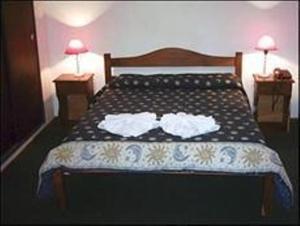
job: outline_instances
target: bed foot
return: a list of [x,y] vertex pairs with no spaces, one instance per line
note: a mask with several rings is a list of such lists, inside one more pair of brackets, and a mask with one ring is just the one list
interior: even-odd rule
[[263,194],[263,201],[261,211],[261,215],[264,217],[269,216],[271,215],[272,207],[273,189],[273,176],[271,175],[266,175],[265,177],[264,175]]
[[55,193],[56,199],[57,204],[60,209],[64,211],[64,209],[65,211],[67,206],[65,193],[64,188],[63,173],[59,168],[57,171],[56,169],[53,175],[53,181]]

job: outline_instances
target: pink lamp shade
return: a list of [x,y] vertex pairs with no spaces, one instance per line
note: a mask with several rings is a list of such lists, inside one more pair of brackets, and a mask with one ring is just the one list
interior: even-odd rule
[[80,41],[82,40],[76,39],[71,39],[64,53],[70,55],[78,54],[88,52],[88,50],[86,46]]
[[277,50],[277,48],[275,42],[273,38],[267,35],[262,36],[260,39],[259,39],[255,48],[255,49],[265,51]]

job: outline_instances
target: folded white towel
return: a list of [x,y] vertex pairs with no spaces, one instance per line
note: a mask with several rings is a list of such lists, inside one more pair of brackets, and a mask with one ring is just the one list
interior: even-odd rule
[[136,137],[150,130],[158,127],[159,123],[156,119],[156,113],[143,112],[141,113],[132,114],[128,113],[125,113],[113,115],[106,115],[104,120],[99,123],[97,127],[100,129],[103,129],[108,131],[112,133],[120,135],[124,137],[129,137],[131,136]]
[[207,117],[202,115],[196,115],[188,114],[181,112],[180,112],[176,114],[171,113],[163,115],[160,121],[160,127],[166,132],[170,134],[179,136],[185,139],[199,135],[216,131],[220,129],[220,125],[217,124],[212,116]]

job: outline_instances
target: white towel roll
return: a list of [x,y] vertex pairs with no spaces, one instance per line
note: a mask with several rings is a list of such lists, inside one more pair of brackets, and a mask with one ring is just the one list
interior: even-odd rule
[[212,116],[197,115],[187,114],[183,112],[180,112],[176,114],[173,113],[165,114],[161,118],[159,126],[167,133],[174,135],[179,136],[185,139],[199,135],[208,133],[216,131],[220,129],[220,125],[217,124]]
[[132,114],[128,113],[124,113],[113,115],[110,114],[105,116],[105,119],[99,123],[97,127],[100,129],[103,129],[108,131],[114,134],[116,134],[120,135],[124,137],[132,137],[130,136],[136,137],[142,134],[147,132],[152,129],[159,127],[159,123],[156,119],[156,114],[154,113],[147,112],[143,112],[141,113]]

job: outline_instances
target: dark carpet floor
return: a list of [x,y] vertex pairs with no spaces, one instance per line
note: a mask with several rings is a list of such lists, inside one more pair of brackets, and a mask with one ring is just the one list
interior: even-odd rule
[[262,189],[262,179],[254,177],[235,177],[191,176],[138,174],[90,176],[83,177],[69,176],[66,180],[66,188],[69,198],[69,208],[67,212],[63,213],[56,207],[53,201],[45,202],[38,201],[35,195],[38,178],[38,170],[49,149],[58,145],[69,130],[60,126],[58,121],[54,120],[22,153],[1,175],[1,224],[41,224],[64,223],[73,224],[77,223],[86,224],[139,224],[143,223],[152,224],[234,224],[298,224],[299,220],[298,209],[298,131],[298,121],[293,121],[290,133],[266,133],[266,139],[270,147],[279,152],[295,190],[295,208],[287,211],[281,208],[274,197],[274,203],[272,216],[264,218],[260,217],[260,209]]

